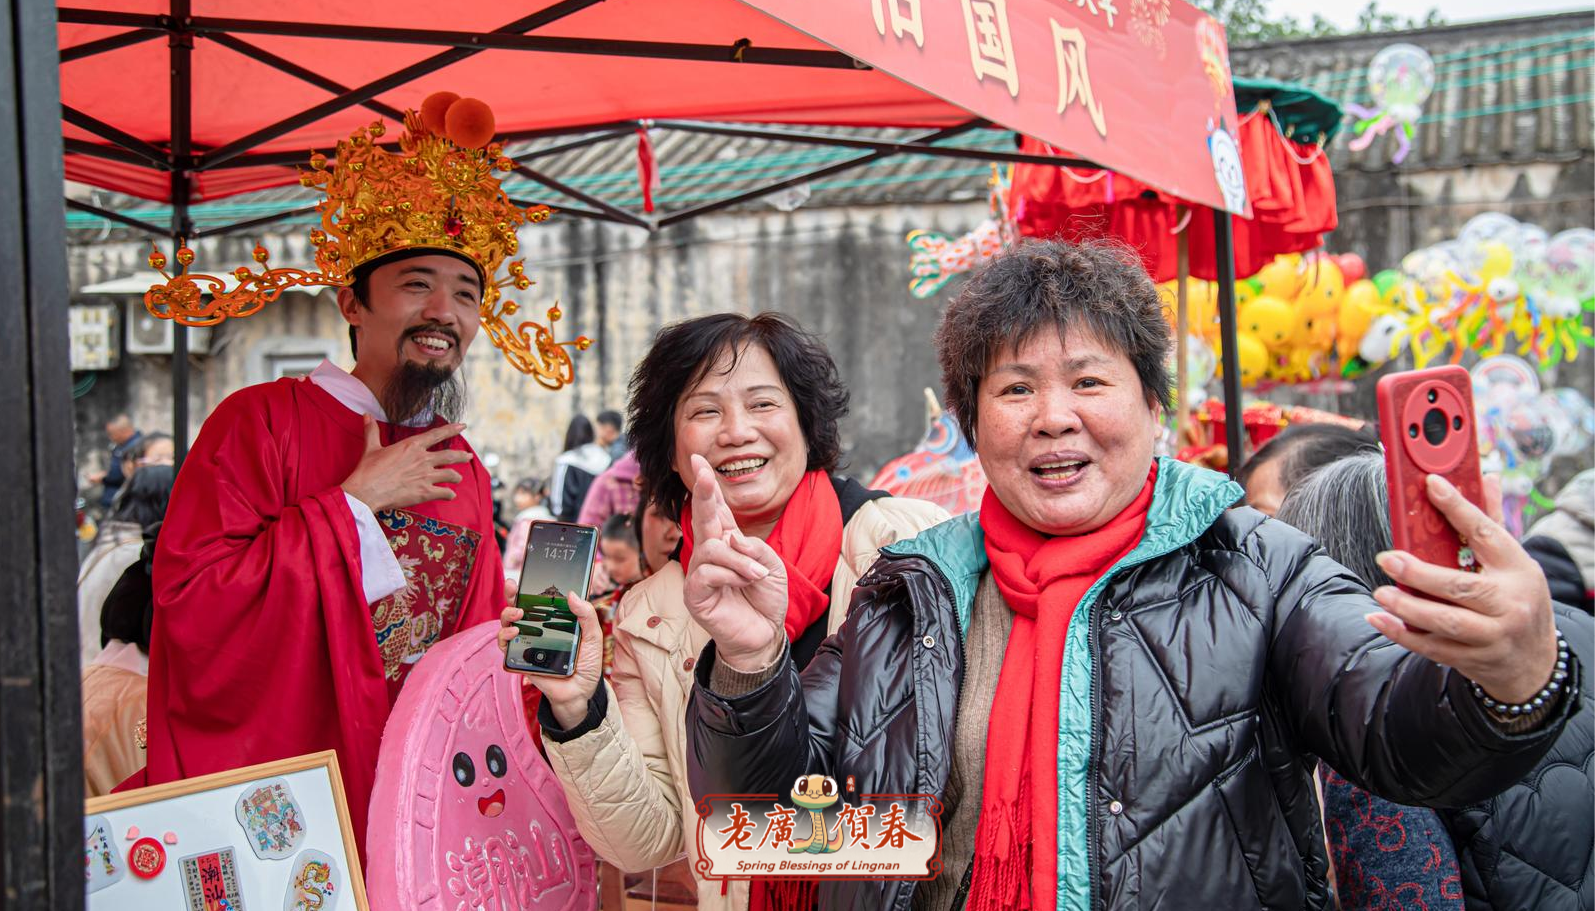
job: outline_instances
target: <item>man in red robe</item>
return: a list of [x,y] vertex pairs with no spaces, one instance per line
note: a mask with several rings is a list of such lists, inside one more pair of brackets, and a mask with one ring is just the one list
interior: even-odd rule
[[[548,217],[547,207],[522,208],[504,193],[494,173],[513,167],[493,142],[493,113],[480,101],[437,92],[408,114],[397,153],[377,142],[385,126],[362,127],[331,156],[313,156],[301,182],[325,191],[320,227],[310,233],[318,270],[268,267],[266,250],[255,251],[262,271],[239,268],[235,287],[188,271],[194,253],[179,249],[180,270],[145,295],[152,312],[192,319],[255,312],[289,286],[335,287],[356,360],[351,374],[325,362],[310,375],[247,388],[228,397],[207,420],[176,481],[153,565],[155,615],[150,652],[147,769],[124,787],[155,784],[328,749],[337,751],[354,833],[362,844],[384,725],[406,675],[431,645],[461,630],[496,619],[506,599],[502,563],[494,539],[489,476],[461,435],[464,392],[457,372],[481,327],[515,366],[555,390],[574,377],[565,346],[585,350],[588,339],[556,344],[550,331],[526,319],[513,329],[502,319],[518,311],[500,292],[531,286],[521,261],[508,262],[508,279],[495,275],[517,249],[516,228]],[[156,252],[150,263],[165,274],[166,257]]]
[[404,676],[427,648],[449,634],[496,617],[505,599],[501,562],[492,531],[490,479],[449,413],[459,402],[456,372],[475,334],[482,278],[475,263],[447,252],[403,250],[360,267],[351,286],[339,289],[339,308],[352,325],[357,361],[352,375],[326,361],[308,378],[285,379],[240,390],[223,401],[206,422],[176,482],[154,563],[155,618],[150,659],[147,783],[153,784],[331,748],[337,750],[353,824],[362,839],[383,727]]

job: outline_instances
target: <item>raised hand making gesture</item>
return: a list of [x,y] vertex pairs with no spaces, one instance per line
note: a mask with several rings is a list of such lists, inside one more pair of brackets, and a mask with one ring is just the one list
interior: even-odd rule
[[460,434],[466,425],[456,423],[438,427],[386,446],[381,445],[378,423],[369,415],[364,415],[366,449],[355,469],[341,485],[346,493],[365,503],[373,512],[406,507],[440,499],[454,500],[456,491],[440,485],[461,483],[462,475],[448,466],[468,462],[473,458],[469,452],[450,449],[431,451],[432,447]]
[[723,496],[708,461],[693,454],[692,515],[693,551],[687,567],[683,602],[694,619],[715,640],[718,657],[734,670],[751,671],[768,666],[780,653],[786,638],[784,626],[788,603],[788,580],[785,566],[779,555],[763,540],[742,534]]

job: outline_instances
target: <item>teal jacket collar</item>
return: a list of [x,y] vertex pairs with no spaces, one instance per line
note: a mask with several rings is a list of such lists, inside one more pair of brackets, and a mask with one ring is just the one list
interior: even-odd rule
[[[1159,459],[1157,476],[1145,530],[1139,543],[1119,566],[1131,566],[1171,552],[1194,541],[1212,525],[1225,510],[1240,500],[1244,492],[1240,486],[1219,473],[1165,457]],[[919,556],[933,564],[952,586],[961,631],[966,630],[979,579],[989,566],[978,511],[958,516],[911,538],[888,545],[882,552],[892,557]]]

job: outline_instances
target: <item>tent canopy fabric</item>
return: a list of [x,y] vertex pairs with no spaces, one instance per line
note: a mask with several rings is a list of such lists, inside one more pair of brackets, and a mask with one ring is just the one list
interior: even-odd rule
[[[692,118],[817,124],[946,126],[970,120],[970,114],[878,72],[858,72],[849,59],[734,0],[610,0],[604,3],[557,3],[556,8],[583,7],[532,32],[540,39],[602,38],[697,45],[719,49],[723,62],[505,50],[481,51],[373,96],[390,112],[416,108],[429,93],[444,89],[491,102],[501,133],[553,130],[638,118]],[[454,50],[434,45],[370,42],[248,33],[236,23],[197,33],[192,53],[192,138],[196,155],[228,146],[339,96],[326,83],[354,89]],[[167,41],[151,40],[62,63],[61,77],[66,139],[104,145],[105,137],[82,126],[77,111],[159,149],[171,140]],[[461,32],[492,32],[519,18],[499,4],[440,4],[426,0],[390,0],[359,6],[360,26],[396,29],[424,27]],[[362,106],[347,106],[280,135],[265,137],[225,164],[242,164],[255,154],[325,149],[383,114]],[[162,201],[169,199],[170,182],[160,170],[70,153],[65,170],[69,179]],[[241,0],[203,0],[192,9],[197,22],[259,19],[263,9],[281,24],[325,22],[335,7],[305,0],[284,0],[268,5]],[[169,13],[168,4],[139,0],[97,0],[96,8],[135,15],[116,26],[76,24],[73,9],[62,6],[59,33],[63,50],[128,32],[130,27]],[[194,202],[296,181],[293,167],[207,168],[194,175]],[[752,44],[743,57],[757,60],[752,50],[795,49],[829,62],[825,66],[801,67],[736,64],[733,47],[744,37]],[[302,67],[325,80],[320,87],[255,58],[246,47]]]
[[[1040,132],[1079,137],[1109,167],[1118,151],[1136,159],[1139,178],[1156,184],[1158,159],[1170,178],[1191,167],[1181,158],[1148,159],[1130,124],[1150,120],[1166,125],[1183,99],[1169,96],[1167,111],[1150,113],[1127,102],[1111,108],[1124,66],[1159,67],[1221,117],[1232,99],[1207,97],[1213,68],[1228,70],[1221,29],[1181,0],[1172,0],[1168,46],[1137,45],[1123,20],[1111,29],[1076,4],[1050,0],[965,3],[965,18],[939,22],[947,11],[923,4],[928,47],[909,56],[869,25],[872,2],[814,2],[805,7],[834,7],[808,35],[762,11],[779,0],[554,0],[506,11],[505,5],[399,0],[334,8],[307,0],[283,0],[269,5],[224,0],[67,0],[58,9],[67,178],[157,201],[172,201],[172,170],[190,173],[188,203],[291,183],[309,150],[331,151],[338,140],[380,116],[391,124],[435,90],[488,100],[498,117],[498,133],[512,139],[614,126],[649,118],[869,127],[951,128],[982,117],[1001,123],[1045,111]],[[1079,46],[1024,50],[1025,33],[1006,46],[1012,66],[1026,72],[1026,93],[1008,92],[967,66],[992,15],[1069,24]],[[1095,106],[1119,118],[1113,141],[1097,141],[1088,113]],[[191,146],[173,154],[173,113],[187,97],[183,128]],[[961,106],[942,99],[952,78],[979,87]],[[172,43],[189,43],[187,93],[175,68]],[[1194,191],[1219,196],[1204,162]],[[896,78],[860,60],[891,59]],[[893,27],[901,10],[922,5],[894,3]]]

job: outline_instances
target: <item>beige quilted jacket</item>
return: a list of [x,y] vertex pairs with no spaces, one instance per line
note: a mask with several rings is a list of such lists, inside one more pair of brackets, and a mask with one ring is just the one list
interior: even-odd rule
[[[674,561],[624,595],[614,627],[614,655],[607,714],[598,728],[563,745],[544,738],[549,761],[563,787],[582,836],[604,860],[630,873],[669,864],[684,854],[695,867],[697,859],[696,824],[686,777],[684,716],[693,681],[692,668],[709,637],[689,616],[683,604],[683,568]],[[949,517],[934,504],[910,499],[888,498],[866,502],[845,526],[841,553],[832,582],[828,631],[840,628],[855,582],[875,561],[880,547],[913,536]],[[748,883],[698,881],[699,907],[708,911],[743,911],[749,906]]]

